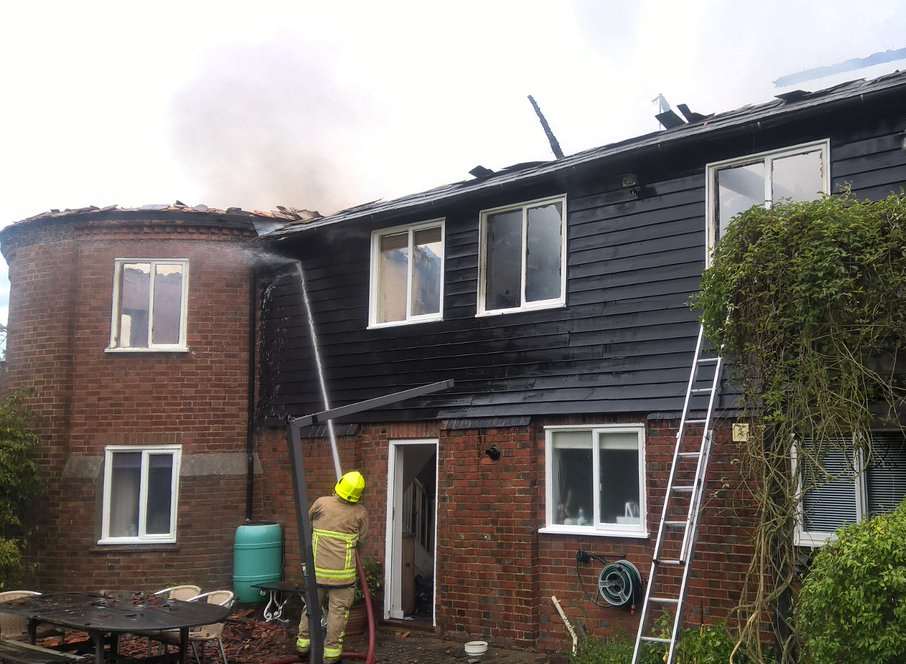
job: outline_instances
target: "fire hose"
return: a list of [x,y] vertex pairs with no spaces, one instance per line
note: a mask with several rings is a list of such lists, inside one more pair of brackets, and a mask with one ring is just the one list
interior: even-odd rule
[[[363,660],[368,664],[375,664],[375,618],[367,579],[358,550],[356,556],[356,566],[360,587],[363,593],[368,623],[368,647],[365,653],[344,651],[341,656],[345,659]],[[301,263],[297,261],[296,266],[302,294],[303,304],[307,318],[321,394],[325,410],[331,409],[321,360],[320,351],[304,274]],[[327,420],[330,447],[337,480],[342,476],[342,472],[333,421]],[[304,484],[304,478],[301,471],[301,447],[296,447],[297,440],[293,441],[290,435],[290,446],[296,484]],[[303,526],[303,514],[308,506],[302,503],[301,497],[305,495],[304,487],[300,493],[300,487],[296,485],[296,495],[297,509],[300,515],[300,538],[304,540],[302,532]],[[288,664],[299,661],[299,655],[273,661],[272,664]],[[313,610],[308,613],[313,623],[318,612]],[[312,588],[307,594],[310,600],[316,598]],[[320,629],[320,625],[311,624],[312,630]],[[308,542],[308,556],[311,557],[310,542]],[[298,463],[300,471],[295,470]],[[322,664],[320,661],[313,664]]]

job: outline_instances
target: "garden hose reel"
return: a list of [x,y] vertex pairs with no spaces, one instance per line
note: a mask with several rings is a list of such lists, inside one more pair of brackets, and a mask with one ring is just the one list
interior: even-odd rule
[[642,582],[640,573],[636,566],[628,560],[623,559],[614,562],[606,563],[598,578],[598,591],[601,598],[610,606],[620,608],[629,605],[634,607],[642,597]]

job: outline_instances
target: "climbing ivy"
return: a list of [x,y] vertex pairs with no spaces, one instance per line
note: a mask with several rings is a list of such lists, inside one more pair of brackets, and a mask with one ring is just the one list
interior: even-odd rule
[[0,591],[16,580],[23,570],[23,553],[30,530],[28,514],[32,501],[39,491],[38,466],[36,458],[37,437],[31,429],[28,415],[17,394],[0,399]]
[[[741,389],[741,409],[754,425],[738,459],[749,494],[757,510],[754,551],[739,609],[742,648],[761,662],[764,622],[769,622],[786,661],[796,661],[800,641],[791,618],[796,588],[798,555],[793,536],[798,516],[799,493],[831,479],[820,463],[829,450],[851,440],[870,461],[872,455],[870,430],[882,426],[903,428],[906,365],[898,354],[906,345],[906,195],[893,195],[881,201],[861,201],[848,193],[811,202],[777,204],[769,209],[755,207],[735,218],[718,244],[710,268],[705,271],[700,294],[694,299],[709,339],[724,346],[735,384]],[[793,475],[791,459],[796,440],[815,441],[795,449],[800,462],[819,469],[806,484]]]

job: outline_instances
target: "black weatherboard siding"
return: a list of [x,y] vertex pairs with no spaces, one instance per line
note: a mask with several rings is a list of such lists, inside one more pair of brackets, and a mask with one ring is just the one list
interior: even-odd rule
[[[332,404],[336,406],[448,378],[457,380],[454,390],[382,411],[353,416],[350,421],[520,416],[554,414],[671,414],[680,411],[699,323],[687,302],[698,287],[705,256],[705,163],[826,138],[831,140],[832,191],[849,183],[856,195],[878,199],[906,185],[906,105],[901,91],[876,102],[863,102],[830,111],[819,108],[768,127],[750,126],[729,136],[708,133],[688,142],[584,164],[527,182],[514,182],[415,209],[398,210],[305,230],[280,242],[280,251],[301,258],[306,269]],[[568,216],[567,304],[565,308],[476,318],[479,210],[566,193]],[[443,321],[367,330],[371,233],[374,229],[438,218],[446,217]],[[269,416],[300,415],[322,409],[297,281],[289,274],[276,277],[262,314],[263,375],[260,410]],[[640,190],[622,189],[622,175],[636,173]],[[721,406],[732,406],[733,389],[725,386]]]

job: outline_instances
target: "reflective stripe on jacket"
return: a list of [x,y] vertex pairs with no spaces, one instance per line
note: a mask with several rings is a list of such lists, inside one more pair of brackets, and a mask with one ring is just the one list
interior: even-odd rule
[[348,503],[335,496],[325,496],[316,500],[309,511],[313,527],[312,546],[314,552],[316,577],[319,585],[338,586],[353,584],[356,579],[355,550],[367,530],[367,511],[362,505]]

